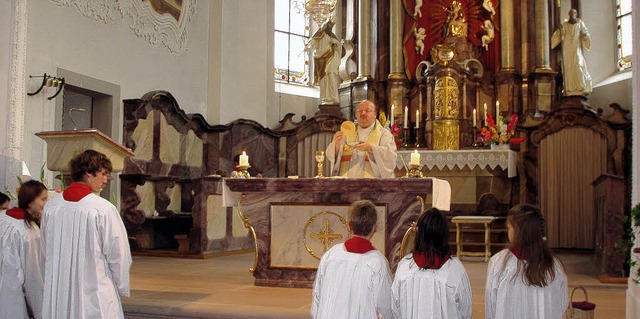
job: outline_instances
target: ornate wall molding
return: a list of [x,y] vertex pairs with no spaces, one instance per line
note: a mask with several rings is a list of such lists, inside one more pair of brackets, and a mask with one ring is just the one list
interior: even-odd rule
[[197,11],[197,0],[183,0],[178,20],[169,14],[159,14],[152,6],[151,1],[133,0],[50,0],[60,6],[75,6],[82,15],[89,18],[106,23],[121,20],[126,17],[131,17],[132,21],[130,27],[138,38],[143,38],[153,45],[161,44],[174,53],[178,53],[184,49],[187,37],[187,26]]

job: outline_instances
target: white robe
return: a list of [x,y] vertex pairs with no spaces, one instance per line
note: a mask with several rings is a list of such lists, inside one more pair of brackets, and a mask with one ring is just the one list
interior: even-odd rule
[[460,260],[454,257],[450,259],[439,269],[420,269],[416,264],[410,253],[399,262],[392,287],[392,307],[395,318],[439,318],[443,319],[452,318],[471,318],[472,310],[472,293],[468,276],[466,270]]
[[379,250],[373,250],[363,254],[353,253],[347,251],[343,243],[335,245],[324,254],[319,265],[314,282],[311,312],[311,318],[345,318],[356,319],[360,318],[367,319],[375,318],[378,311],[383,318],[391,318],[391,280],[388,262]]
[[[526,319],[530,318],[561,319],[568,306],[568,296],[567,277],[559,260],[554,259],[555,278],[544,287],[531,286],[524,283],[522,275],[514,279],[517,267],[517,258],[509,249],[504,249],[490,259],[487,270],[487,278],[485,294],[485,318],[490,319],[495,318],[499,319],[516,318]],[[502,270],[505,259],[507,264]]]
[[43,318],[124,318],[123,311],[118,294],[129,297],[130,291],[129,270],[132,263],[126,230],[116,207],[106,200],[94,194],[89,194],[77,202],[66,201],[63,196],[57,196],[47,202],[43,211],[42,224],[42,250],[45,262]]
[[42,318],[43,278],[40,257],[40,230],[36,224],[31,222],[31,227],[27,227],[24,220],[14,218],[6,215],[4,210],[0,214],[0,318],[28,318],[27,304],[33,312],[34,319]]
[[[375,178],[395,178],[395,168],[397,157],[397,150],[394,137],[388,129],[382,127],[379,145],[371,145],[372,151],[369,155],[369,161]],[[364,174],[365,156],[364,152],[354,149],[347,177],[354,178],[363,178]],[[340,161],[344,144],[340,146],[340,148],[337,155],[335,151],[335,141],[332,141],[326,149],[325,154],[331,168],[332,176],[340,176]],[[358,136],[360,141],[367,141],[369,134],[375,125],[372,125],[367,128],[357,127]],[[380,124],[376,119],[375,126]]]

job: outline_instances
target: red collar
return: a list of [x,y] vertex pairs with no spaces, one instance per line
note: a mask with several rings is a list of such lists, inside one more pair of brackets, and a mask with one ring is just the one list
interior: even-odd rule
[[90,187],[86,184],[75,182],[68,187],[63,191],[63,198],[68,201],[74,202],[78,202],[83,198],[91,193]]
[[363,254],[372,250],[375,250],[375,248],[371,243],[370,241],[366,239],[361,237],[353,236],[344,243],[345,247],[348,252],[355,253]]
[[450,255],[448,254],[443,257],[439,255],[433,256],[433,260],[427,257],[426,253],[420,252],[415,252],[411,254],[418,267],[425,269],[439,269],[450,259]]
[[21,220],[25,218],[26,212],[22,209],[18,207],[13,207],[15,208],[8,209],[6,212],[7,215],[16,219],[20,219]]
[[523,258],[523,252],[521,248],[522,247],[513,247],[509,249],[511,250],[511,251],[517,258],[522,260]]

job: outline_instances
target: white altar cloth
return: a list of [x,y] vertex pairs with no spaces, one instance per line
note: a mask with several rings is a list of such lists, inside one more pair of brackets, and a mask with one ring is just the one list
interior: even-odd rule
[[[445,168],[452,169],[457,166],[460,170],[467,166],[472,171],[476,166],[482,169],[490,168],[495,170],[496,166],[506,171],[509,178],[516,176],[517,171],[516,166],[516,151],[508,150],[477,149],[479,150],[419,150],[421,170],[425,166],[430,170],[436,168],[441,170]],[[410,162],[410,154],[414,152],[413,150],[403,150],[397,152],[398,154],[396,165],[397,169],[401,169]]]

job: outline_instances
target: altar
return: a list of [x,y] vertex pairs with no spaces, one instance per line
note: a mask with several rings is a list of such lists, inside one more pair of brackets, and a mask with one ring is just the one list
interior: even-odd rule
[[[452,210],[466,211],[466,215],[474,213],[481,196],[488,193],[494,196],[505,208],[518,201],[512,198],[516,193],[512,191],[512,187],[518,184],[514,179],[517,175],[517,152],[510,150],[474,149],[467,150],[418,150],[420,157],[420,170],[424,176],[433,177],[446,180],[450,183],[452,191],[451,198]],[[416,150],[399,150],[396,165],[396,176],[403,176],[410,161],[410,155]]]
[[311,287],[320,258],[331,246],[346,241],[350,235],[346,227],[347,213],[350,203],[363,199],[371,200],[376,206],[378,213],[378,231],[372,239],[373,245],[385,255],[393,269],[400,260],[400,248],[404,234],[421,213],[422,201],[432,190],[432,180],[408,178],[384,179],[302,178],[298,179],[279,178],[267,179],[224,179],[223,205],[229,207],[236,206],[255,238],[256,248],[255,264],[246,266],[253,272],[256,285],[290,287]]

